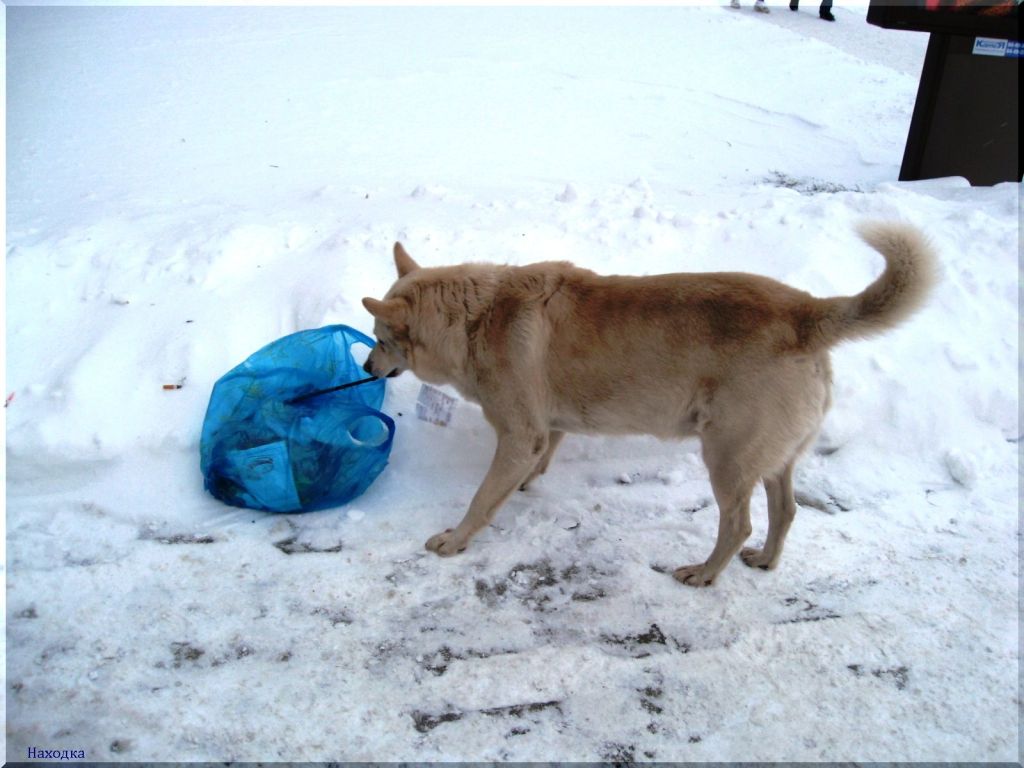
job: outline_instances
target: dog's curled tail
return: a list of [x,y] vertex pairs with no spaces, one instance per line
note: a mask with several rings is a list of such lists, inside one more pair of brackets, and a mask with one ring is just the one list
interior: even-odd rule
[[885,332],[906,319],[922,306],[937,281],[937,260],[930,245],[921,232],[910,224],[894,222],[863,222],[855,228],[862,239],[885,258],[887,264],[883,274],[860,293],[854,296],[820,299],[817,325],[819,341],[829,346],[848,340],[867,337]]

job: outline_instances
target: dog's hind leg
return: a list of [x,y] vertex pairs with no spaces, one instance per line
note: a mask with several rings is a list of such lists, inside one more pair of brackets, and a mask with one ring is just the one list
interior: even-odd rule
[[769,522],[769,529],[763,549],[747,547],[742,549],[741,558],[749,566],[769,570],[774,569],[778,563],[782,552],[785,539],[795,515],[796,507],[793,490],[792,478],[795,462],[795,457],[776,475],[764,478],[764,485],[767,495]]
[[711,585],[717,576],[739,550],[752,531],[749,506],[757,475],[744,466],[726,445],[717,444],[704,436],[704,458],[709,470],[712,487],[719,510],[719,529],[715,547],[706,562],[678,568],[673,574],[676,579],[685,584],[698,587]]
[[443,556],[453,555],[464,550],[471,538],[491,521],[496,511],[514,490],[521,485],[549,448],[547,435],[541,432],[526,431],[499,435],[496,453],[486,477],[475,495],[465,516],[458,526],[431,537],[426,543],[425,548]]
[[547,448],[534,470],[522,484],[519,490],[526,490],[535,479],[546,472],[554,454],[563,438],[565,433],[557,430],[553,430],[549,432]]

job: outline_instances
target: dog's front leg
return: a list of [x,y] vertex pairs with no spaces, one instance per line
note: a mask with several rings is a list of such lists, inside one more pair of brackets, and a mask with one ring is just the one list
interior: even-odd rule
[[564,436],[563,431],[551,430],[549,433],[547,449],[541,457],[535,468],[521,485],[520,490],[527,490],[535,479],[541,475],[545,474],[549,466],[553,456]]
[[548,436],[541,432],[522,432],[513,434],[499,434],[496,453],[485,479],[476,493],[464,518],[454,530],[449,529],[430,538],[426,543],[426,548],[443,556],[449,556],[464,550],[471,538],[481,529],[490,523],[496,511],[512,492],[524,482],[548,447]]

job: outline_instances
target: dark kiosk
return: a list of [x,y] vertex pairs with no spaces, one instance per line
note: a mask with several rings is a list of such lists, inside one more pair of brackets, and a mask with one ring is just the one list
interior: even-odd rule
[[1019,0],[913,0],[895,1],[870,0],[867,22],[889,29],[930,32],[930,37],[900,173],[899,180],[913,180],[961,175],[975,186],[1023,179],[1018,142],[1018,81],[1020,53]]

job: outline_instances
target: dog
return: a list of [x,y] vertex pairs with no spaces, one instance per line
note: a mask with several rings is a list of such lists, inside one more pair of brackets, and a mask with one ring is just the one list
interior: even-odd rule
[[[830,348],[843,341],[873,336],[892,328],[922,306],[936,279],[936,257],[922,233],[906,223],[870,222],[858,226],[858,235],[886,259],[885,272],[857,296],[819,298],[769,278],[747,273],[684,273],[649,276],[602,276],[564,261],[515,266],[476,263],[432,268],[420,267],[398,242],[393,248],[398,277],[382,301],[366,297],[362,303],[374,319],[375,344],[364,369],[376,377],[394,377],[408,370],[427,383],[453,385],[466,399],[477,402],[497,435],[496,454],[462,521],[426,541],[426,549],[446,557],[462,551],[512,493],[545,473],[564,434],[648,434],[663,438],[698,437],[719,512],[718,538],[706,562],[679,567],[672,575],[686,586],[709,586],[738,551],[748,567],[775,569],[796,510],[793,489],[794,464],[815,439],[831,401]],[[769,530],[762,548],[741,548],[752,531],[748,504],[759,480],[767,492]]]

